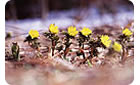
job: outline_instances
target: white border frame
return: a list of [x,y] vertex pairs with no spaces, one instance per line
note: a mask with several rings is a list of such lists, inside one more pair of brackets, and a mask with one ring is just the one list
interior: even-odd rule
[[0,70],[1,68],[0,73],[0,84],[3,85],[8,85],[5,80],[5,56],[4,58],[5,52],[5,5],[7,1],[8,0],[1,0],[0,3],[0,12],[1,10],[0,17],[0,35],[1,33],[0,37],[1,35],[0,40],[1,41],[0,48],[0,53],[1,55],[0,58],[1,56],[0,61]]
[[[135,35],[134,40],[135,38],[134,45],[135,45],[134,48],[135,51],[134,52],[135,57],[134,58],[134,63],[135,61],[134,68],[134,81],[130,84],[133,85],[140,85],[140,65],[139,67],[140,63],[140,55],[139,57],[140,53],[139,55],[140,48],[139,50],[140,46],[140,37],[139,39],[140,33],[140,0],[130,0],[133,2],[134,6],[134,28],[135,26],[134,31]],[[5,56],[4,58],[5,54],[5,5],[8,0],[0,0],[0,42],[1,40],[0,47],[0,55],[1,53],[0,58],[0,85],[9,85],[6,83],[5,76]]]

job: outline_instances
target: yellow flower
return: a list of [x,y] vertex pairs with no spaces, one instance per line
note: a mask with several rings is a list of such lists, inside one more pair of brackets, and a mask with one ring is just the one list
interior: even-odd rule
[[76,27],[71,26],[69,27],[68,28],[68,34],[71,36],[77,36],[75,35],[79,32],[76,30]]
[[127,28],[126,28],[121,32],[126,36],[131,36],[133,33]]
[[58,26],[53,25],[55,24],[51,24],[49,27],[49,31],[54,34],[57,34],[59,32],[58,27]]
[[121,44],[120,44],[116,42],[114,42],[113,46],[112,46],[115,51],[120,52],[122,48]]
[[102,35],[101,38],[100,38],[102,43],[107,47],[109,47],[111,45],[111,41],[109,37],[107,36],[109,35]]
[[32,39],[39,37],[39,32],[36,30],[32,30],[32,28],[29,32],[29,36],[30,35]]
[[84,27],[81,32],[82,34],[82,35],[86,36],[92,33],[92,31],[88,28]]

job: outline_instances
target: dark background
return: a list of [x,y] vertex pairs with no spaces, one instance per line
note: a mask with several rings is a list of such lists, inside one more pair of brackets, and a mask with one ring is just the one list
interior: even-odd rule
[[133,4],[127,0],[12,0],[8,2],[5,7],[6,8],[5,11],[6,16],[5,17],[6,20],[16,19],[20,19],[35,18],[43,18],[43,16],[48,15],[46,14],[52,11],[56,11],[67,10],[74,8],[78,8],[82,10],[84,8],[88,8],[92,6],[93,6],[99,10],[100,14],[109,13],[115,13],[117,12],[119,7],[121,6],[125,9],[129,11],[129,10],[133,10]]

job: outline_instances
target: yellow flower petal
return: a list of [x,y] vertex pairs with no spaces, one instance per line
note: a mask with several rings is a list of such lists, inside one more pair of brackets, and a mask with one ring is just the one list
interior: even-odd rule
[[115,51],[120,52],[122,48],[121,44],[120,44],[116,42],[114,42],[113,46],[112,46]]
[[111,45],[111,41],[109,37],[107,36],[109,35],[102,35],[101,38],[100,38],[102,43],[107,47],[109,47]]
[[121,32],[126,36],[131,36],[133,33],[127,28],[126,28]]
[[39,32],[36,30],[30,30],[29,32],[29,36],[30,35],[32,39],[39,37]]
[[76,27],[71,26],[69,27],[68,28],[68,34],[71,36],[76,36],[78,34],[78,30],[77,32]]
[[81,32],[82,34],[82,35],[86,36],[92,33],[92,31],[88,28],[84,27]]
[[49,27],[49,31],[54,34],[57,34],[59,32],[58,27],[58,26],[53,25],[55,24],[51,24]]

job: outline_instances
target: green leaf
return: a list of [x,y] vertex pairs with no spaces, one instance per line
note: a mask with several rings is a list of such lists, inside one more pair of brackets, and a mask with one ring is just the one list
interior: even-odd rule
[[91,66],[92,68],[92,65],[90,61],[88,59],[87,62],[90,68]]

